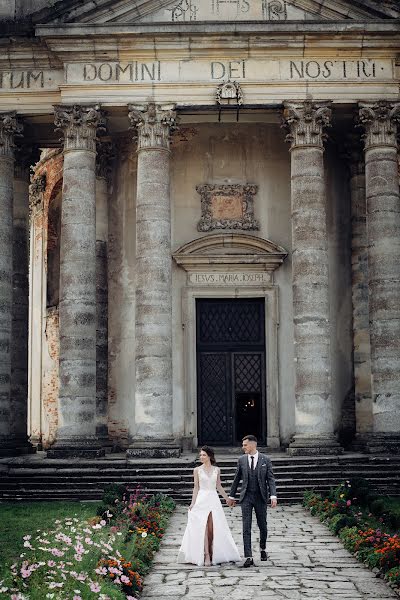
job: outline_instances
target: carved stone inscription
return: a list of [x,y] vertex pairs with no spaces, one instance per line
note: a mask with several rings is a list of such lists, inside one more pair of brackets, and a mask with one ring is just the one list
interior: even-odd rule
[[259,229],[259,225],[254,216],[254,196],[257,192],[258,187],[254,185],[218,185],[206,184],[195,187],[201,197],[201,207],[202,215],[197,227],[198,231],[208,231],[216,229],[231,229],[254,230]]
[[235,272],[193,272],[188,274],[188,283],[192,285],[218,286],[225,285],[259,285],[271,283],[271,273],[263,271],[257,272],[251,271],[239,272]]
[[[391,60],[383,60],[360,59],[356,60],[336,59],[331,60],[309,59],[277,60],[245,59],[239,57],[228,60],[194,60],[142,62],[138,61],[124,62],[113,62],[67,63],[66,68],[66,84],[98,85],[117,84],[140,84],[178,82],[213,82],[220,83],[229,79],[242,82],[263,82],[286,81],[292,82],[311,81],[362,81],[371,82],[393,78],[393,64]],[[18,87],[20,79],[13,78],[13,87]],[[28,79],[24,79],[24,86],[28,85]],[[42,79],[38,78],[38,84],[41,85]],[[31,76],[30,81],[31,86],[33,81]]]
[[63,83],[64,79],[62,71],[50,70],[31,69],[29,70],[16,70],[0,71],[0,90],[26,90],[57,89],[59,85]]

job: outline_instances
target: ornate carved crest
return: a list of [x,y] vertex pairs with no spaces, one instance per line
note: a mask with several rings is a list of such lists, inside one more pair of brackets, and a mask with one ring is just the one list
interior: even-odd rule
[[219,106],[219,122],[221,118],[221,111],[223,106],[230,106],[232,103],[234,107],[235,105],[237,112],[236,114],[238,122],[239,114],[239,109],[244,100],[242,91],[240,85],[235,81],[228,81],[220,84],[217,88],[216,93],[216,102]]
[[220,185],[207,184],[196,186],[196,190],[201,196],[201,209],[202,215],[197,227],[198,231],[208,231],[221,229],[259,230],[259,224],[254,217],[254,196],[257,192],[258,186],[251,184],[242,185],[238,184],[228,185]]

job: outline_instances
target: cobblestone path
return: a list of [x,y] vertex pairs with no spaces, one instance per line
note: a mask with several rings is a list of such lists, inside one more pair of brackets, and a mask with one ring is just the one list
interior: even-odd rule
[[[193,598],[204,600],[288,599],[299,600],[311,598],[317,600],[351,599],[386,600],[398,597],[388,586],[347,552],[337,538],[331,535],[328,529],[298,505],[279,507],[268,512],[269,535],[267,545],[269,560],[263,563],[259,561],[258,539],[253,532],[253,552],[256,566],[245,570],[234,564],[203,568],[187,565],[177,565],[175,561],[186,523],[187,508],[179,506],[173,515],[166,535],[154,562],[152,570],[145,580],[143,597],[155,600]],[[242,553],[240,506],[232,510],[226,508],[226,514],[236,542]]]

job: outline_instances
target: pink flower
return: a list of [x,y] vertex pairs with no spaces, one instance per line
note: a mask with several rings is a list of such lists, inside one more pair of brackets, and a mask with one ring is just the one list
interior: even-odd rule
[[127,576],[123,575],[122,574],[121,579],[120,577],[122,583],[129,583],[130,581],[130,580]]
[[126,597],[126,600],[137,600],[137,598],[129,595]]
[[90,585],[91,592],[98,593],[102,590],[97,582],[92,582]]
[[351,506],[351,500],[347,500],[346,504],[348,505],[346,506]]
[[100,523],[101,526],[102,524],[103,528],[106,524],[106,521],[105,520],[101,520]]
[[48,566],[50,567],[54,567],[56,565],[55,561],[51,560],[50,559],[47,563]]
[[81,596],[79,595],[74,595],[73,598],[73,600],[82,600]]

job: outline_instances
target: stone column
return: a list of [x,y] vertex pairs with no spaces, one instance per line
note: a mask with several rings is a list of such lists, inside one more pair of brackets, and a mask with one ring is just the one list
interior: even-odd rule
[[368,255],[366,209],[365,174],[365,165],[360,136],[356,134],[350,134],[346,143],[346,160],[349,167],[350,179],[351,209],[351,243],[353,335],[354,386],[355,396],[356,430],[356,445],[363,448],[372,428],[371,366],[368,296]]
[[367,213],[369,288],[369,313],[371,344],[372,398],[373,406],[373,433],[367,445],[371,452],[386,451],[400,452],[400,255],[400,204],[397,153],[397,136],[400,117],[400,103],[381,102],[360,104],[360,121],[365,130],[365,162]]
[[18,121],[14,112],[0,114],[0,456],[20,453],[17,447],[18,442],[15,438],[14,419],[12,404],[10,381],[11,375],[11,328],[12,324],[13,278],[12,268],[13,248],[13,197],[14,175],[14,137],[22,133],[22,126]]
[[286,102],[284,115],[289,132],[287,139],[291,144],[292,269],[295,358],[295,437],[289,449],[290,454],[332,454],[340,451],[334,432],[331,386],[328,250],[326,215],[326,198],[323,154],[324,130],[330,123],[331,110],[328,103],[304,102]]
[[102,446],[111,445],[108,433],[108,250],[107,246],[108,234],[108,183],[110,178],[113,155],[113,143],[104,141],[97,144],[96,176],[96,293],[97,299],[96,303],[97,311],[96,344],[96,434]]
[[150,103],[146,106],[129,106],[131,124],[137,127],[138,149],[136,214],[136,353],[135,364],[136,382],[135,405],[136,434],[133,446],[127,450],[128,455],[166,456],[179,455],[179,449],[174,445],[172,421],[172,291],[171,276],[172,268],[171,245],[170,174],[170,161],[169,140],[171,127],[175,124],[176,115],[173,105],[158,105]]
[[61,226],[60,269],[60,297],[59,306],[60,328],[60,360],[59,424],[55,443],[48,452],[48,457],[80,456],[93,457],[105,454],[96,436],[96,177],[95,170],[96,148],[96,135],[102,119],[100,109],[94,106],[56,106],[55,111],[55,124],[64,134],[64,159]]
[[28,274],[29,266],[29,189],[30,167],[34,160],[34,154],[31,147],[23,146],[17,146],[15,156],[14,188],[13,227],[13,291],[11,341],[11,405],[13,416],[13,430],[16,443],[21,452],[28,453],[35,451],[28,441],[28,322],[29,288]]

